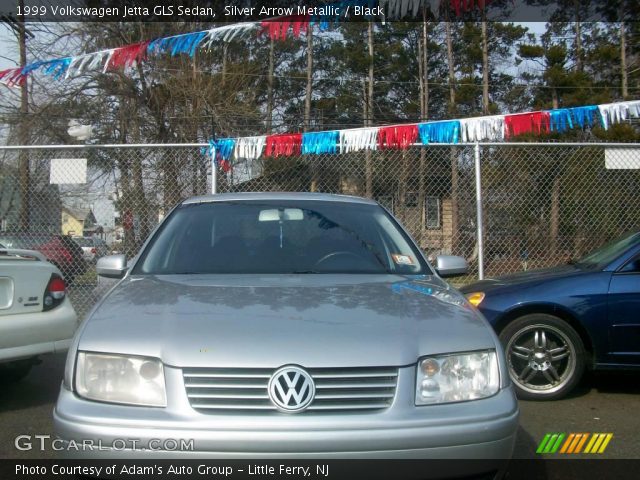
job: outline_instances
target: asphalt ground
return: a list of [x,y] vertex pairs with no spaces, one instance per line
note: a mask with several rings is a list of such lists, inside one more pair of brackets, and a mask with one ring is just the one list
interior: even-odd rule
[[[559,401],[547,402],[520,401],[521,414],[520,425],[514,458],[539,458],[535,451],[546,433],[612,433],[613,437],[604,453],[596,456],[600,458],[619,459],[640,459],[640,373],[592,373],[587,375],[570,397]],[[64,368],[64,354],[42,356],[42,364],[35,366],[27,377],[17,383],[0,382],[0,458],[55,458],[55,452],[34,450],[22,451],[15,448],[14,441],[18,435],[32,435],[53,434],[52,412],[59,390]],[[585,454],[578,457],[594,458]]]

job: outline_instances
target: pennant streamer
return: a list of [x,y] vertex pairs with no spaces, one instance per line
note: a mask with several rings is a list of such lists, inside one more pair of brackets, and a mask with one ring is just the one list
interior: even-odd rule
[[582,128],[589,127],[593,127],[596,121],[601,122],[598,107],[594,105],[589,106],[569,108],[570,113],[576,124]]
[[418,125],[421,142],[426,145],[430,143],[447,143],[454,144],[458,143],[460,128],[460,123],[457,119],[453,121],[431,122]]
[[340,136],[340,149],[341,153],[346,153],[368,149],[373,150],[377,150],[377,143],[378,127],[372,128],[364,128],[358,129],[342,130],[339,132]]
[[[354,151],[398,148],[405,149],[415,144],[419,134],[423,145],[434,143],[456,144],[460,139],[465,143],[502,140],[528,132],[547,133],[551,131],[564,132],[575,127],[585,128],[594,126],[600,113],[604,113],[608,121],[607,125],[620,122],[629,118],[640,118],[640,100],[594,106],[576,107],[538,112],[492,116],[384,127],[357,128],[337,131],[311,132],[303,134],[281,134],[210,141],[206,151],[227,173],[232,168],[228,162],[232,155],[236,159],[257,159],[263,154],[268,157],[289,156],[304,154],[349,153]],[[0,73],[0,81],[5,82],[8,76],[20,76],[11,69]]]
[[26,76],[22,74],[23,68],[13,68],[0,71],[0,82],[10,87],[22,85],[26,79]]
[[472,118],[460,119],[461,138],[462,142],[495,141],[500,141],[504,140],[504,115],[495,115],[497,116],[478,117]]
[[605,130],[612,124],[621,122],[630,118],[640,118],[640,101],[632,101],[626,102],[597,105],[600,113],[603,126]]
[[141,61],[146,57],[147,48],[150,42],[147,41],[119,48],[113,50],[112,54],[105,65],[105,69],[129,68]]
[[464,13],[468,12],[472,10],[477,6],[481,10],[485,9],[485,5],[491,0],[450,0],[450,8],[454,10],[455,14],[459,17]]
[[236,140],[232,138],[226,138],[224,139],[220,139],[216,141],[216,152],[221,158],[225,160],[229,160],[234,152],[234,148]]
[[573,128],[573,124],[571,116],[571,113],[569,109],[556,109],[548,112],[550,116],[550,131],[554,132],[558,132],[562,133],[568,130]]
[[266,136],[255,136],[253,137],[242,137],[237,140],[235,145],[234,154],[234,159],[246,159],[253,160],[262,156],[266,140]]
[[203,153],[205,153],[212,159],[214,166],[220,166],[226,174],[232,169],[229,159],[233,150],[233,146],[235,143],[235,139],[221,139],[217,140],[210,140],[208,147],[203,149]]
[[78,76],[87,71],[99,69],[106,72],[106,66],[114,50],[104,50],[98,52],[87,54],[72,58],[70,65],[67,70],[65,78]]
[[412,17],[416,17],[420,13],[421,9],[425,4],[425,0],[379,0],[378,3],[381,8],[386,12],[385,17],[389,19],[396,20],[406,17],[409,13]]
[[285,16],[261,22],[262,29],[260,33],[266,33],[271,40],[286,40],[289,29],[291,28],[294,37],[298,38],[301,32],[306,32],[309,26],[309,15],[292,15],[290,16]]
[[505,116],[505,138],[510,138],[510,137],[532,132],[539,134],[549,132],[550,124],[550,116],[549,112],[529,112],[531,113],[514,114]]
[[266,146],[265,155],[268,157],[290,156],[301,155],[301,150],[302,134],[278,134],[267,136],[266,141]]
[[163,53],[170,51],[172,56],[179,54],[188,53],[190,57],[193,57],[196,49],[207,35],[207,31],[202,32],[199,32],[158,39],[150,42],[147,48],[147,53]]
[[339,133],[338,131],[326,131],[324,132],[320,132],[304,133],[302,137],[302,154],[320,154],[327,153],[332,154],[337,152]]
[[406,125],[386,127],[380,127],[378,133],[378,148],[383,149],[397,148],[406,149],[417,141],[418,133],[418,126],[414,124],[412,125]]
[[205,40],[202,45],[202,48],[207,50],[211,48],[214,42],[218,41],[229,42],[235,39],[244,38],[251,32],[258,29],[259,27],[258,23],[243,23],[241,24],[237,24],[224,26],[211,29],[206,32]]

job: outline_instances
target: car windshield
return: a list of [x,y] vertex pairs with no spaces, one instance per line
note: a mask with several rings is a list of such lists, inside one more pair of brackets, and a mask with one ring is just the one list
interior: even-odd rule
[[265,274],[346,273],[376,274],[380,273],[425,274],[432,273],[414,245],[393,219],[379,205],[326,201],[227,201],[184,205],[176,209],[153,238],[134,269],[132,274],[257,273]]
[[79,238],[74,237],[73,239],[79,246],[84,247],[91,247],[93,246],[93,242],[90,238],[86,238],[78,237]]
[[8,248],[25,249],[31,249],[36,248],[47,242],[49,239],[39,235],[6,235],[2,234],[0,237],[0,242]]
[[622,254],[631,246],[640,241],[640,232],[629,234],[617,239],[594,251],[577,261],[576,264],[590,268],[603,268]]

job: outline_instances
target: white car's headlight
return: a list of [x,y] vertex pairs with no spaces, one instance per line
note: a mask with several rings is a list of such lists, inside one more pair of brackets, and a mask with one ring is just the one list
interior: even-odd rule
[[415,405],[426,405],[473,400],[491,396],[497,393],[500,385],[498,361],[495,351],[480,351],[474,352],[433,356],[421,359],[418,363],[417,371]]
[[166,395],[163,365],[159,360],[151,358],[126,356],[122,355],[78,352],[75,376],[75,388],[78,395],[88,399],[100,401],[135,405],[154,406],[162,407],[166,406]]

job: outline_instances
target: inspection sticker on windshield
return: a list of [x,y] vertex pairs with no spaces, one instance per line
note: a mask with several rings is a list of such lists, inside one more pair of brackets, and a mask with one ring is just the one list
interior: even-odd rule
[[394,254],[396,253],[392,254],[391,255],[395,263],[399,265],[414,265],[414,262],[411,256],[407,255],[399,254]]

